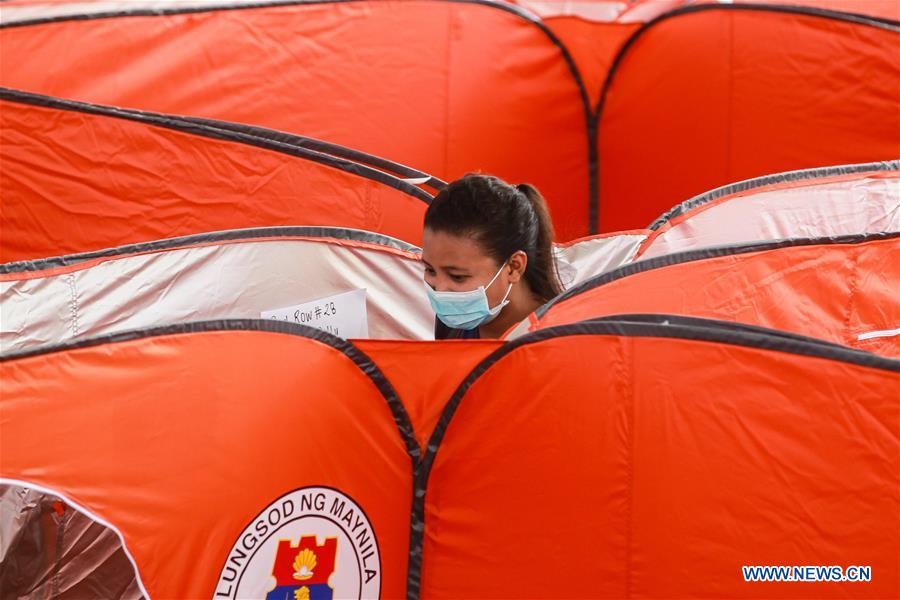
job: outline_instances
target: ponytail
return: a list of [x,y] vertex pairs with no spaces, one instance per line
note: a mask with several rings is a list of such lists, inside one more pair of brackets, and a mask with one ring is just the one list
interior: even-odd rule
[[528,252],[529,263],[524,276],[534,294],[544,301],[548,301],[562,292],[562,287],[558,273],[553,249],[554,231],[548,208],[545,200],[538,190],[532,185],[527,183],[522,183],[515,186],[516,190],[522,194],[528,202],[536,218],[537,232],[533,254]]

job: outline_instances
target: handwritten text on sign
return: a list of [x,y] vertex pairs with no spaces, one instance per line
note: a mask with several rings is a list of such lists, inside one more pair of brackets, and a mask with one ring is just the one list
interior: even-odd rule
[[261,318],[293,322],[313,327],[346,339],[368,338],[368,326],[366,308],[366,289],[357,289],[352,291],[292,306],[261,312]]

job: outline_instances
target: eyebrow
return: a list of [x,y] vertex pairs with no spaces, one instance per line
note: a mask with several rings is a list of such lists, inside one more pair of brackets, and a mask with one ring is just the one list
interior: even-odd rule
[[[459,267],[452,265],[440,267],[446,271],[452,271],[450,270],[457,271],[468,272],[468,269],[461,267]],[[434,267],[429,263],[426,260],[422,259],[422,263],[423,262],[427,268],[434,269]]]

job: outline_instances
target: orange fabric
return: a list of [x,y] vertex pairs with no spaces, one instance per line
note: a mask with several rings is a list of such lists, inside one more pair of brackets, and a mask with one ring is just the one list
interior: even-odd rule
[[[900,588],[898,545],[900,523],[898,374],[839,361],[709,341],[604,335],[573,335],[519,347],[490,368],[463,397],[438,448],[425,497],[422,598],[585,598],[896,597]],[[744,583],[742,565],[871,565],[871,583]]]
[[426,203],[390,186],[320,163],[240,143],[220,140],[116,118],[0,101],[0,146],[3,232],[0,258],[2,262],[56,256],[178,236],[228,229],[284,225],[315,225],[349,227],[383,233],[419,244]]
[[283,494],[305,486],[330,486],[352,497],[366,513],[374,529],[381,556],[382,598],[402,597],[406,584],[412,463],[386,401],[369,378],[342,353],[322,343],[298,336],[256,331],[220,331],[148,338],[56,353],[0,363],[3,385],[0,447],[2,476],[45,486],[61,493],[119,527],[151,598],[211,598],[231,547],[258,513]]
[[409,415],[418,444],[424,448],[427,444],[446,402],[465,377],[488,355],[503,344],[498,340],[457,340],[442,342],[423,342],[368,340],[353,340],[354,344],[375,362],[395,388]]
[[642,34],[626,54],[612,80],[599,123],[599,223],[601,232],[645,226],[673,205],[718,186],[748,178],[797,169],[883,160],[900,156],[900,119],[896,92],[900,86],[900,36],[896,31],[819,17],[777,12],[718,8],[680,15],[657,23]]
[[596,106],[609,69],[617,53],[628,38],[642,25],[638,22],[620,23],[593,22],[573,16],[561,16],[544,19],[545,23],[559,38],[567,48],[581,75],[591,106]]
[[663,313],[712,318],[764,326],[823,339],[844,345],[881,349],[886,356],[900,357],[899,337],[859,342],[858,334],[895,329],[900,323],[900,305],[896,300],[896,290],[900,289],[900,263],[895,258],[900,246],[900,236],[889,239],[853,244],[827,244],[789,247],[696,260],[635,273],[580,293],[553,306],[539,320],[537,329],[610,315],[630,313]]
[[588,146],[585,113],[578,86],[558,47],[538,26],[506,10],[482,4],[420,1],[321,3],[192,13],[183,15],[79,20],[0,29],[0,52],[4,57],[0,78],[1,85],[64,98],[260,125],[325,140],[410,165],[447,180],[479,169],[511,181],[535,183],[548,200],[560,240],[588,234]]

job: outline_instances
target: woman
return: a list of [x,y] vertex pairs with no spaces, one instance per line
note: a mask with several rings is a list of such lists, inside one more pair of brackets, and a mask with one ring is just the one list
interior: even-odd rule
[[562,291],[553,256],[553,229],[545,201],[534,187],[528,184],[510,185],[496,177],[470,174],[450,184],[437,195],[426,212],[423,239],[423,256],[426,290],[437,317],[435,339],[476,338],[499,338],[511,327]]

